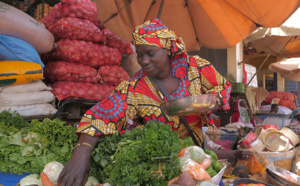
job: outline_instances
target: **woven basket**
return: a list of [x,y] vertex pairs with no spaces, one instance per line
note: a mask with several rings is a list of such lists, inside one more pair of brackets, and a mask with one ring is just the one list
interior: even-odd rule
[[291,171],[293,161],[295,156],[296,150],[294,149],[291,150],[286,152],[260,152],[260,154],[264,156],[268,159],[269,159],[274,162],[274,166],[276,166],[282,168],[286,170]]

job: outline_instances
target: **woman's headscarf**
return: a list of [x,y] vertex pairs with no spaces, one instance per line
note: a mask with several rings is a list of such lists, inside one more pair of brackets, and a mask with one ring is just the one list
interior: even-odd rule
[[246,100],[243,99],[238,99],[235,104],[236,110],[237,113],[238,111],[240,119],[244,122],[246,123],[250,123],[250,117],[247,110],[248,110],[248,108],[244,108],[241,106],[240,105],[241,102]]
[[132,43],[135,45],[143,44],[148,45],[152,45],[170,50],[171,61],[171,65],[173,76],[181,78],[186,78],[189,66],[188,55],[186,51],[185,45],[181,37],[177,35],[174,31],[171,30],[158,19],[152,19],[154,20],[147,21],[141,25],[137,26],[133,31],[132,38]]

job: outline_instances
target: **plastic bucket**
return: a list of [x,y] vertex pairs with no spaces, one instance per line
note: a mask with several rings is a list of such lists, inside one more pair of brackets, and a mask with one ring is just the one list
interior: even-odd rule
[[17,174],[11,174],[10,172],[6,173],[4,173],[0,172],[0,185],[7,186],[16,186],[22,178],[27,177],[25,176],[32,174],[30,173],[25,173],[21,175]]
[[272,131],[267,134],[266,134],[264,142],[266,147],[269,151],[275,152],[279,152],[288,151],[289,149],[289,139],[282,133],[278,131]]
[[290,129],[286,127],[284,127],[279,131],[281,132],[287,137],[288,137],[292,145],[295,146],[298,144],[299,144],[300,140],[297,134]]
[[240,144],[241,147],[245,149],[249,148],[252,146],[249,144],[255,140],[257,136],[252,132],[249,132],[243,139],[241,143]]

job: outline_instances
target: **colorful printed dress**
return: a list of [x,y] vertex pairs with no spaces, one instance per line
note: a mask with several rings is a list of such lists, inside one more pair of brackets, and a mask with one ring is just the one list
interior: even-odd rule
[[[167,116],[160,106],[163,100],[167,101],[161,92],[157,91],[152,83],[142,69],[139,72],[128,81],[123,81],[115,90],[110,97],[98,103],[86,112],[79,125],[77,132],[84,133],[94,136],[98,136],[107,135],[132,129],[140,124],[128,122],[138,116],[143,119],[142,123],[145,124],[146,122],[156,120],[171,125],[173,130],[183,137],[188,135],[187,131],[181,122],[178,116]],[[189,56],[189,69],[187,74],[187,78],[181,78],[177,89],[171,96],[172,99],[182,98],[182,97],[199,95],[205,93],[214,93],[219,96],[218,103],[224,109],[229,109],[229,105],[228,102],[231,89],[231,86],[229,82],[219,74],[209,62],[197,56]],[[191,128],[195,133],[198,140],[202,145],[202,126],[206,121],[203,121],[203,116],[199,115],[191,115],[185,117]],[[210,113],[207,119],[208,124],[212,124],[212,117]]]

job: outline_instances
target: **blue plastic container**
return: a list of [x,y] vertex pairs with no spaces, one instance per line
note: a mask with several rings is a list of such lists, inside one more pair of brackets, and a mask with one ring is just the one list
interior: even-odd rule
[[5,174],[5,173],[0,172],[0,185],[7,186],[16,186],[22,178],[27,177],[25,176],[32,174],[30,173],[25,173],[21,175],[17,174],[12,174],[9,172]]

